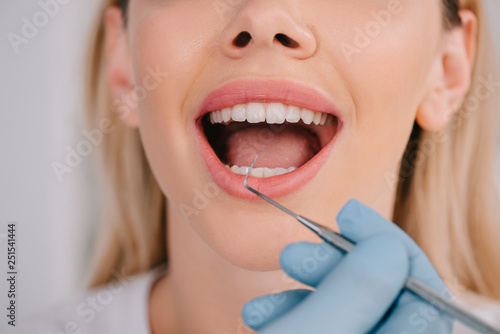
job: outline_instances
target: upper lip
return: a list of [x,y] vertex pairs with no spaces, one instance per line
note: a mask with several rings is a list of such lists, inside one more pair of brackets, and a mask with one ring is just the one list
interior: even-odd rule
[[270,103],[271,102],[280,102],[287,105],[291,105],[317,112],[328,113],[333,115],[339,117],[338,110],[335,104],[326,96],[318,90],[309,86],[290,80],[274,79],[266,79],[253,78],[249,79],[238,79],[229,82],[209,93],[202,102],[198,115],[199,120],[206,114],[210,112],[219,110],[241,104],[252,102]]

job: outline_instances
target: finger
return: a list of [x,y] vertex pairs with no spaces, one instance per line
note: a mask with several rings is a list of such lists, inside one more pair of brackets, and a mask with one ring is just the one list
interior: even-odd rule
[[256,331],[267,325],[284,314],[288,312],[297,305],[313,291],[310,290],[299,289],[295,290],[288,290],[280,293],[267,295],[253,299],[245,304],[242,311],[242,316],[246,325]]
[[325,243],[296,242],[288,245],[283,249],[280,255],[280,264],[282,269],[291,277],[307,285],[314,287],[336,266],[342,258],[343,254],[333,247]]
[[346,254],[334,269],[318,285],[316,291],[312,293],[298,305],[283,316],[264,328],[261,334],[289,333],[304,333],[313,332],[317,334],[336,332],[345,334],[366,333],[375,326],[387,311],[399,294],[406,280],[409,268],[408,254],[403,243],[396,238],[386,235],[376,235],[358,243],[350,253]]
[[392,312],[390,317],[385,322],[380,325],[374,333],[380,334],[385,333],[398,333],[402,334],[419,333],[425,334],[444,333],[451,333],[453,328],[453,319],[428,303],[422,301],[410,292],[404,292],[402,296],[398,300],[397,304]]
[[403,241],[407,249],[410,256],[410,275],[442,293],[447,294],[447,289],[439,275],[426,255],[414,241],[402,230],[397,225],[383,217],[379,213],[356,200],[350,200],[341,210],[337,217],[337,221],[342,234],[353,241],[358,242],[375,234],[382,233],[387,233],[396,237]]

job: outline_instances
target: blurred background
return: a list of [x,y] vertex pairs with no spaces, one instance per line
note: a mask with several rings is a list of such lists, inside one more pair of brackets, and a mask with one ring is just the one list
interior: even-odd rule
[[[92,150],[81,161],[75,160],[71,170],[61,170],[59,177],[54,171],[54,166],[66,165],[65,161],[70,150],[76,150],[88,131],[83,118],[84,97],[83,92],[84,66],[90,33],[97,10],[103,0],[73,0],[59,6],[45,22],[39,17],[41,27],[26,31],[31,38],[19,41],[18,50],[11,45],[12,33],[20,34],[26,18],[31,18],[42,9],[40,4],[51,2],[47,0],[32,0],[14,1],[0,0],[0,11],[0,182],[0,309],[7,307],[5,295],[7,291],[6,272],[6,229],[9,222],[17,222],[18,298],[18,321],[22,321],[53,304],[60,302],[82,290],[99,219],[100,197],[96,176],[96,155]],[[495,37],[496,49],[500,64],[500,0],[486,0],[490,20]]]

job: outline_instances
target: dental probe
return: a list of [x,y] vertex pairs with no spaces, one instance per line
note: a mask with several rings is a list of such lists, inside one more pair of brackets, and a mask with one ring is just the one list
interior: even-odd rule
[[[412,277],[409,277],[404,288],[443,311],[447,313],[451,316],[467,325],[471,328],[485,334],[500,334],[500,332],[448,299],[425,284]],[[249,169],[244,180],[244,187],[266,201],[290,215],[311,230],[323,240],[338,249],[346,253],[351,251],[355,244],[351,241],[340,234],[310,220],[294,213],[251,187],[247,183],[251,171],[258,157],[258,154],[254,160]]]

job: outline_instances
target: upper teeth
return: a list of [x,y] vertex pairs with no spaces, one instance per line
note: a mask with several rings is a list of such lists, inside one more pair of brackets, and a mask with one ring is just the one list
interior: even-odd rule
[[266,122],[269,124],[281,124],[286,121],[290,123],[296,123],[301,120],[306,124],[324,125],[331,122],[330,114],[315,112],[307,109],[294,106],[287,106],[281,103],[260,103],[250,102],[252,103],[242,104],[216,111],[210,113],[210,120],[212,124],[219,123],[227,123],[231,121],[255,123]]

